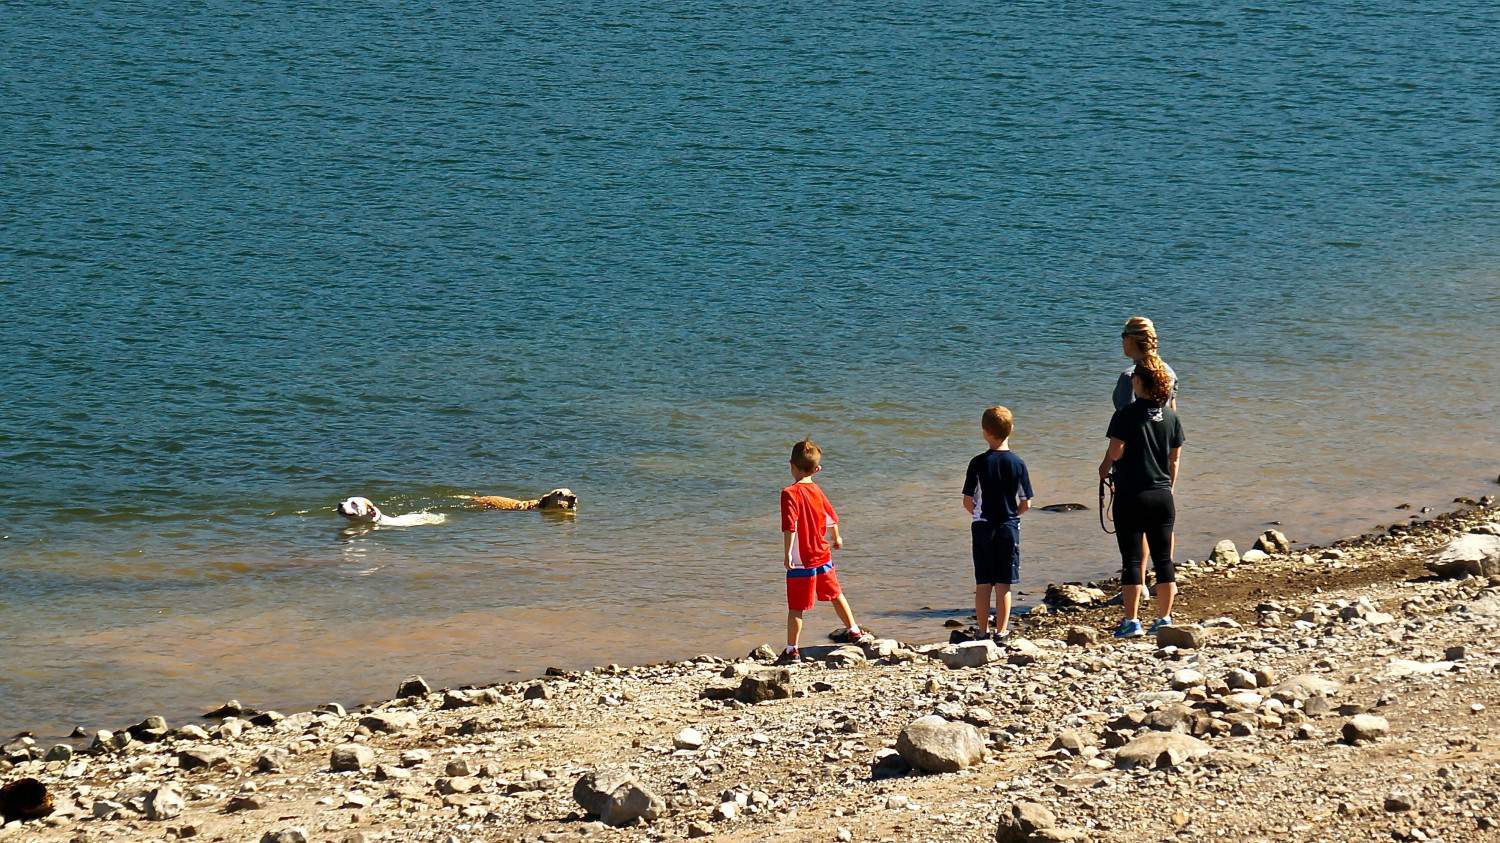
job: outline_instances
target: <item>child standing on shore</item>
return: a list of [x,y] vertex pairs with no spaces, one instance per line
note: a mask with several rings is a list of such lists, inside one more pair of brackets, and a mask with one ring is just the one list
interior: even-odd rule
[[975,578],[975,605],[979,640],[989,636],[989,615],[991,592],[995,595],[997,629],[993,638],[998,641],[1009,635],[1009,620],[1012,601],[1011,586],[1019,580],[1020,553],[1019,519],[1029,508],[1033,494],[1026,464],[1008,448],[1014,423],[1011,411],[1001,405],[985,409],[981,418],[981,433],[990,449],[970,460],[963,487],[963,505],[971,515],[972,552]]
[[795,482],[781,490],[780,507],[787,600],[788,604],[786,648],[777,660],[777,664],[789,664],[800,660],[799,641],[803,623],[803,614],[819,600],[832,603],[837,614],[846,626],[848,641],[862,643],[873,638],[859,627],[837,579],[826,534],[831,534],[833,550],[843,546],[836,512],[821,488],[811,480],[821,469],[821,449],[808,438],[793,444],[789,465]]

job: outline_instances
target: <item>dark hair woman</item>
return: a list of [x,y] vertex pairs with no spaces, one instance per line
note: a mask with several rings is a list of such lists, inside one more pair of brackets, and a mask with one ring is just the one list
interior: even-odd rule
[[1131,378],[1134,401],[1114,413],[1108,429],[1109,445],[1098,472],[1102,482],[1112,476],[1115,487],[1114,516],[1117,542],[1121,556],[1124,616],[1114,636],[1131,639],[1145,634],[1137,614],[1144,587],[1144,551],[1148,548],[1156,575],[1155,597],[1158,616],[1150,631],[1172,624],[1171,612],[1176,593],[1175,568],[1172,558],[1175,517],[1174,489],[1179,470],[1181,449],[1185,441],[1180,421],[1170,405],[1173,380],[1161,358],[1151,355],[1138,362]]

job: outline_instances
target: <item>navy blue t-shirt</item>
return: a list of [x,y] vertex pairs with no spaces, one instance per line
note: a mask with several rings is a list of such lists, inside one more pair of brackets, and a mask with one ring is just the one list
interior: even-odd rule
[[963,494],[974,498],[975,504],[973,520],[999,523],[1018,520],[1018,498],[1034,498],[1026,465],[1014,452],[1007,450],[989,450],[971,459],[969,463],[963,488]]

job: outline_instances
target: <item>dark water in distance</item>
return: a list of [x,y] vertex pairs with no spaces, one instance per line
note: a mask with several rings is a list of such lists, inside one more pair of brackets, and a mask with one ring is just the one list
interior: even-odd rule
[[[984,405],[1010,405],[1041,502],[1091,501],[1125,317],[1153,315],[1182,382],[1185,452],[1179,555],[1200,558],[1220,536],[1247,542],[1268,519],[1309,541],[1397,519],[1396,502],[1439,504],[1494,478],[1500,441],[1500,47],[1490,3],[1070,4],[601,5],[440,3],[412,9],[315,2],[0,6],[0,668],[0,729],[100,726],[160,711],[178,717],[228,697],[283,706],[388,694],[408,671],[453,684],[539,669],[736,650],[779,637],[783,611],[774,507],[790,441],[811,433],[828,451],[821,481],[845,518],[844,580],[855,607],[878,632],[934,636],[929,612],[970,603],[966,529],[956,493]],[[1114,547],[1088,514],[1027,516],[1024,586],[1111,573]],[[357,493],[396,511],[447,511],[447,524],[345,537],[330,506]],[[536,494],[561,484],[581,494],[577,519],[462,511],[454,493]]]

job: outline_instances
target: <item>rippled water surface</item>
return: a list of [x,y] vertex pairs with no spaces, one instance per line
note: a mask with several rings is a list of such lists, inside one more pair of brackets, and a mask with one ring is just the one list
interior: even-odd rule
[[[934,635],[932,612],[969,603],[967,533],[956,493],[984,405],[1007,403],[1042,502],[1091,501],[1125,316],[1154,315],[1182,384],[1186,454],[1178,546],[1191,558],[1225,535],[1245,542],[1269,519],[1309,541],[1396,520],[1395,503],[1434,504],[1485,488],[1500,468],[1500,52],[1490,3],[1206,5],[1181,3],[728,5],[435,4],[403,11],[354,3],[6,5],[0,17],[0,536],[0,728],[56,732],[162,712],[178,717],[229,697],[284,706],[387,695],[408,671],[449,684],[541,669],[735,650],[779,636],[783,610],[774,506],[791,440],[810,433],[827,448],[823,484],[845,518],[844,581],[855,606],[879,632]],[[1109,573],[1114,548],[1089,513],[1027,516],[1024,586]],[[463,511],[455,493],[534,495],[560,484],[581,494],[577,518]],[[394,512],[445,511],[445,525],[348,535],[330,507],[358,493]]]

